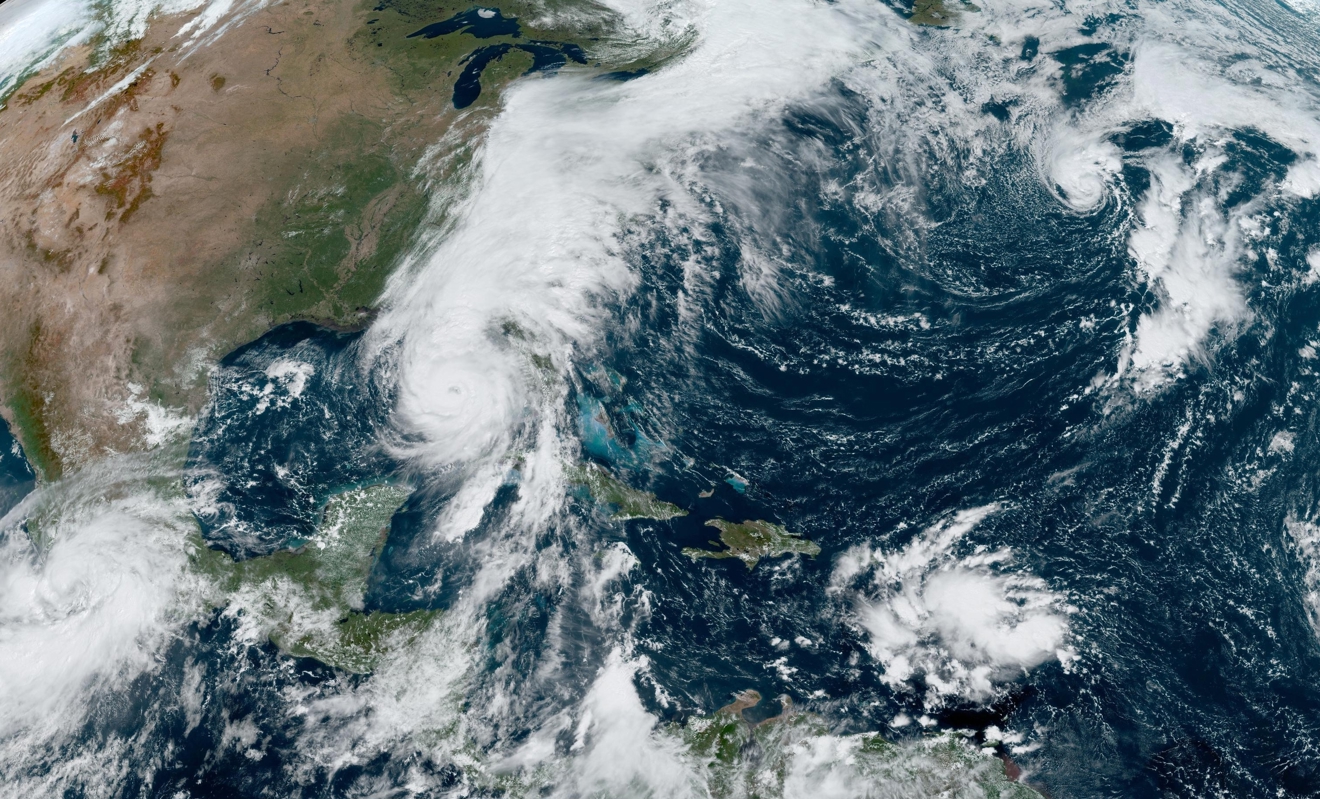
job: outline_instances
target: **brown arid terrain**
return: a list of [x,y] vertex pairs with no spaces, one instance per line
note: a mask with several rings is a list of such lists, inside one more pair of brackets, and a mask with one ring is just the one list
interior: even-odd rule
[[[302,318],[345,328],[365,324],[391,270],[426,226],[442,223],[432,197],[458,176],[499,100],[499,89],[529,69],[532,60],[515,50],[485,70],[479,101],[459,112],[450,100],[463,58],[481,43],[462,31],[430,39],[407,34],[468,7],[409,0],[367,4],[346,0],[287,0],[230,21],[223,35],[198,48],[176,35],[191,20],[186,16],[153,18],[143,38],[78,47],[13,90],[0,111],[0,299],[0,387],[5,415],[42,479],[54,479],[104,454],[142,448],[159,439],[160,429],[195,412],[205,400],[208,366],[234,347],[283,322]],[[503,4],[535,39],[592,43],[602,31],[555,29],[555,18],[542,7]]]

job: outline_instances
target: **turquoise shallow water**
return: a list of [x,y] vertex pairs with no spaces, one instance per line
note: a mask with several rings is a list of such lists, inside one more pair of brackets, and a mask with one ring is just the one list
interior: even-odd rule
[[[600,541],[623,540],[642,563],[629,584],[649,597],[635,633],[651,665],[641,684],[661,717],[680,719],[747,687],[818,709],[847,729],[878,729],[901,739],[913,729],[890,726],[901,714],[955,728],[1048,729],[1031,752],[1014,753],[1054,795],[1197,796],[1281,791],[1299,797],[1320,789],[1312,748],[1320,730],[1320,652],[1305,601],[1307,569],[1290,542],[1287,524],[1312,508],[1314,441],[1308,343],[1320,327],[1320,306],[1312,290],[1270,286],[1265,256],[1240,278],[1257,313],[1248,327],[1156,396],[1122,404],[1105,392],[1078,393],[1111,364],[1127,331],[1112,303],[1150,303],[1126,272],[1125,197],[1145,187],[1138,156],[1171,143],[1168,129],[1142,122],[1114,134],[1131,158],[1119,195],[1084,217],[1061,210],[1044,189],[1024,194],[1014,179],[931,195],[946,221],[923,240],[919,258],[897,257],[865,241],[883,223],[831,205],[822,188],[857,169],[849,98],[843,94],[830,117],[805,113],[790,117],[778,145],[831,148],[836,155],[827,170],[802,177],[805,194],[821,198],[774,231],[798,247],[789,260],[807,266],[782,276],[793,302],[770,320],[734,279],[741,241],[727,234],[705,252],[715,283],[704,299],[703,327],[688,337],[674,308],[687,243],[658,232],[634,250],[644,286],[615,313],[623,321],[608,350],[576,375],[569,404],[585,457],[690,512],[685,518],[597,526]],[[929,569],[954,570],[974,553],[1012,548],[1014,565],[994,572],[1028,571],[1066,601],[1076,663],[1054,658],[1004,678],[989,696],[930,697],[940,667],[894,685],[873,661],[867,631],[849,622],[854,607],[830,589],[838,560],[859,543],[899,552],[944,518],[989,503],[1000,505]],[[267,463],[295,467],[299,492],[245,491],[233,498],[235,513],[258,519],[297,517],[298,497],[317,497],[388,463],[374,458],[371,404],[351,397],[368,379],[317,381],[292,405],[251,415],[259,392],[232,408],[221,391],[193,450],[204,458],[239,446],[248,468],[271,476]],[[434,543],[425,533],[450,496],[441,482],[423,489],[396,518],[367,601],[389,610],[448,607],[467,589],[485,540],[505,524],[518,492],[516,475],[488,508],[482,525],[459,544]],[[600,634],[557,596],[516,580],[487,607],[490,680],[521,686],[521,700],[497,720],[501,735],[513,735],[574,695],[594,666],[551,685],[538,680],[537,666],[553,654],[552,618],[572,618],[584,652]],[[679,549],[708,546],[711,518],[774,520],[820,544],[819,558],[769,561],[752,572],[736,561],[690,562]],[[1223,169],[1241,202],[1288,165],[1289,153],[1248,131],[1230,141]],[[245,351],[262,383],[268,363],[342,336],[301,327],[275,334]],[[1297,262],[1320,229],[1314,202],[1279,204],[1291,224],[1270,245]],[[278,542],[277,526],[253,522],[267,543],[242,543],[216,527],[211,540],[250,555]],[[934,662],[957,643],[923,628]],[[342,374],[331,362],[317,361],[317,374]]]
[[[625,792],[592,792],[587,729],[634,698],[643,730],[614,761],[645,761],[645,735],[707,715],[749,688],[763,695],[749,722],[801,709],[836,734],[871,732],[910,746],[949,730],[1052,797],[1320,796],[1320,443],[1316,421],[1320,331],[1320,200],[1304,189],[1317,93],[1313,21],[1274,4],[1180,6],[1187,19],[1165,25],[1156,9],[1008,20],[995,32],[902,31],[904,70],[858,69],[734,136],[685,140],[671,195],[628,217],[611,249],[636,279],[627,292],[597,298],[592,344],[527,361],[525,379],[551,398],[546,417],[520,407],[494,477],[415,457],[427,442],[398,421],[400,345],[301,323],[280,327],[222,360],[193,437],[184,484],[206,543],[240,559],[306,546],[326,498],[345,488],[388,478],[417,488],[392,519],[362,599],[365,612],[435,609],[471,625],[408,650],[374,676],[342,674],[247,635],[242,616],[210,610],[173,630],[151,669],[87,700],[86,722],[19,776],[35,778],[84,751],[110,751],[134,766],[113,785],[114,796],[502,796],[539,767],[534,795],[663,795],[637,781]],[[687,512],[671,519],[618,521],[564,470],[546,522],[529,511],[539,474],[586,463]],[[683,549],[715,549],[715,520],[767,520],[816,543],[819,555],[694,561]],[[464,11],[436,35],[508,31],[508,18]],[[492,324],[483,334],[501,357],[532,340],[518,324]],[[914,785],[876,780],[838,795],[902,795]],[[542,422],[559,438],[551,464],[530,443]],[[773,756],[754,744],[737,756],[768,775]],[[2,462],[16,497],[31,478],[13,458]],[[438,689],[453,668],[465,679],[459,699]],[[1198,29],[1208,14],[1238,38]],[[485,478],[492,490],[473,501],[467,488]],[[618,86],[642,85],[655,74],[639,70]],[[439,425],[462,437],[461,412]],[[1196,55],[1214,68],[1180,73]]]

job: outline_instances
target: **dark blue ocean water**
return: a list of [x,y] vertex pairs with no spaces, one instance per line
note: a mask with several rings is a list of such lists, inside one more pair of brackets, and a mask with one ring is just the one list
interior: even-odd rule
[[[563,413],[574,421],[582,457],[690,512],[672,521],[609,522],[581,495],[561,525],[534,542],[546,554],[623,541],[641,562],[625,579],[624,596],[646,594],[649,611],[624,610],[650,666],[638,685],[650,710],[669,720],[714,709],[745,688],[789,698],[843,731],[877,730],[898,739],[921,731],[889,726],[896,714],[930,714],[942,728],[1035,730],[1039,749],[1013,756],[1047,795],[1086,797],[1320,796],[1320,641],[1306,605],[1306,566],[1286,522],[1320,515],[1320,375],[1313,361],[1320,332],[1320,289],[1295,274],[1320,238],[1320,202],[1271,192],[1298,156],[1260,131],[1245,128],[1215,142],[1226,158],[1200,178],[1224,214],[1251,202],[1278,222],[1234,276],[1252,314],[1209,335],[1203,354],[1156,392],[1104,386],[1140,316],[1162,302],[1135,274],[1129,243],[1136,205],[1150,185],[1147,156],[1162,152],[1191,165],[1206,143],[1178,143],[1167,123],[1137,119],[1112,132],[1124,163],[1105,202],[1082,214],[1068,209],[1042,182],[1030,156],[1008,145],[990,152],[981,184],[962,180],[960,145],[914,139],[908,146],[943,168],[918,174],[868,138],[876,109],[842,86],[831,97],[793,112],[743,148],[711,149],[699,166],[709,218],[700,232],[665,225],[666,208],[633,221],[621,245],[641,284],[612,314],[598,350],[580,353]],[[418,489],[395,516],[367,593],[368,609],[449,608],[469,585],[491,536],[508,525],[518,480],[502,487],[476,530],[458,542],[436,542],[429,534],[456,485],[412,471],[390,456],[391,373],[363,366],[357,336],[296,323],[274,331],[223,360],[189,454],[188,491],[210,502],[198,517],[209,543],[242,558],[300,545],[330,493],[382,477],[413,482]],[[1075,667],[1050,660],[1003,683],[992,698],[927,705],[923,685],[888,686],[844,604],[826,590],[838,556],[859,543],[897,552],[941,518],[992,502],[1002,505],[959,546],[1013,549],[1016,564],[1068,598]],[[130,731],[161,712],[153,697],[179,692],[189,669],[202,669],[203,716],[193,724],[181,708],[166,711],[153,752],[164,764],[139,786],[149,795],[356,795],[422,775],[443,791],[463,789],[462,766],[403,751],[338,771],[299,759],[305,720],[288,708],[360,680],[262,647],[233,647],[233,621],[218,615],[187,630],[163,656],[161,669],[94,709],[86,740]],[[487,607],[480,670],[466,704],[492,751],[523,740],[538,723],[581,699],[611,642],[584,611],[529,570],[517,573]],[[680,549],[707,546],[712,518],[772,520],[817,542],[821,555],[746,568],[736,560],[691,562]],[[1129,57],[1100,42],[1044,54],[1029,40],[1021,58],[1055,60],[1068,103],[1083,103],[1117,80]],[[850,187],[887,188],[918,183],[914,211],[862,213]],[[779,268],[770,294],[748,291],[743,259],[750,246],[774,252]],[[468,11],[429,29],[437,35],[509,36],[507,18],[477,19]],[[227,725],[253,719],[267,735],[260,761],[220,745]],[[750,199],[721,197],[750,151],[780,180],[752,187]],[[994,100],[982,106],[990,134],[1007,142],[1015,106]],[[813,644],[782,649],[771,641],[796,635]],[[699,293],[689,285],[694,262],[708,279]],[[565,664],[552,681],[539,675],[548,661]]]
[[[1071,674],[1052,660],[1009,684],[992,701],[953,701],[930,712],[947,727],[1042,728],[1041,749],[1018,757],[1053,796],[1315,795],[1320,792],[1320,646],[1304,605],[1304,566],[1287,536],[1284,519],[1317,510],[1316,377],[1304,349],[1320,327],[1320,292],[1283,281],[1262,255],[1239,276],[1255,315],[1244,329],[1214,334],[1209,357],[1155,395],[1119,401],[1106,392],[1081,393],[1097,373],[1112,372],[1131,318],[1114,309],[1155,305],[1132,278],[1125,236],[1131,204],[1148,180],[1137,154],[1171,141],[1162,123],[1140,122],[1114,136],[1130,158],[1115,196],[1101,209],[1082,216],[1063,209],[1044,187],[1020,180],[1022,157],[1005,153],[1000,176],[978,188],[932,185],[924,210],[942,221],[905,249],[884,244],[907,236],[900,219],[864,218],[824,189],[867,169],[850,132],[862,128],[861,108],[844,93],[828,109],[796,113],[761,146],[792,164],[796,147],[832,153],[824,171],[796,175],[809,201],[787,211],[774,232],[790,249],[773,314],[744,290],[737,266],[750,231],[734,211],[718,215],[700,259],[714,277],[694,335],[676,308],[693,244],[640,221],[628,249],[643,285],[617,313],[605,347],[577,371],[567,412],[577,418],[584,456],[692,512],[669,522],[640,521],[598,525],[601,541],[624,540],[642,563],[627,579],[650,592],[652,608],[637,633],[654,681],[675,701],[651,709],[671,719],[720,706],[733,691],[751,688],[813,708],[844,730],[883,729],[897,712],[925,713],[920,690],[895,691],[880,681],[860,635],[825,589],[836,556],[858,542],[900,549],[923,527],[961,509],[998,501],[1005,507],[971,532],[966,546],[1012,547],[1020,564],[1065,594],[1078,611],[1069,619],[1081,661]],[[328,491],[396,469],[374,446],[386,394],[357,370],[351,335],[292,325],[225,359],[212,408],[199,429],[194,463],[230,475],[222,517],[203,519],[210,539],[242,556],[290,545]],[[517,492],[511,485],[495,500],[481,528],[458,545],[435,544],[425,535],[449,494],[424,487],[396,517],[368,601],[380,608],[446,607],[475,570],[474,552]],[[517,578],[489,608],[490,684],[474,692],[522,684],[525,702],[492,726],[515,738],[547,708],[579,696],[583,686],[537,684],[551,613],[575,614],[561,599]],[[736,561],[691,562],[678,551],[712,538],[703,522],[716,517],[772,519],[817,541],[822,555],[750,572]],[[1244,131],[1228,143],[1229,204],[1250,200],[1291,162],[1291,154],[1259,133]],[[283,409],[252,413],[271,362],[295,358],[317,366],[301,400]],[[1270,241],[1283,262],[1299,263],[1320,235],[1320,207],[1313,201],[1279,202],[1290,223]],[[737,164],[732,154],[703,165],[712,183]],[[1290,458],[1269,449],[1281,429],[1295,432]],[[587,619],[578,618],[581,652],[599,652]],[[769,642],[792,633],[816,643],[783,651]],[[787,681],[765,665],[783,656],[796,672]],[[439,573],[446,590],[423,595],[414,589]],[[925,320],[924,324],[875,324],[877,318]],[[224,779],[267,767],[242,763]],[[310,664],[301,679],[324,679]]]
[[278,328],[223,358],[211,378],[209,405],[197,422],[189,452],[185,484],[190,494],[204,500],[198,515],[206,539],[237,557],[267,554],[282,548],[295,548],[311,536],[324,503],[332,494],[391,473],[397,467],[382,447],[392,399],[389,387],[358,365],[356,344],[361,334],[331,331],[306,323],[292,323]]
[[[913,695],[894,695],[852,660],[863,644],[823,598],[832,557],[854,544],[877,540],[897,551],[924,525],[963,508],[1005,501],[1007,507],[974,530],[968,545],[1011,546],[1035,573],[1069,593],[1082,662],[1077,674],[1042,665],[990,706],[944,707],[946,722],[1044,727],[1043,747],[1027,760],[1051,794],[1073,796],[1313,795],[1320,791],[1320,646],[1305,607],[1304,566],[1285,532],[1285,518],[1315,511],[1315,376],[1305,351],[1320,324],[1320,294],[1287,284],[1262,254],[1239,278],[1257,315],[1245,330],[1215,332],[1209,360],[1154,397],[1116,403],[1106,394],[1080,395],[1096,374],[1112,370],[1128,329],[1114,305],[1150,308],[1155,300],[1131,280],[1126,243],[1129,210],[1149,179],[1134,156],[1126,164],[1118,194],[1103,209],[1081,217],[1063,210],[1042,186],[1023,182],[1011,155],[986,185],[975,190],[933,185],[924,209],[941,223],[905,253],[883,245],[906,236],[883,219],[862,219],[825,187],[848,183],[865,168],[848,132],[862,127],[844,101],[838,116],[800,115],[760,151],[793,154],[820,146],[832,153],[829,169],[800,177],[815,202],[799,204],[774,233],[789,245],[783,304],[770,315],[737,282],[743,219],[727,218],[730,233],[709,257],[717,275],[695,344],[679,347],[676,303],[691,245],[642,232],[636,261],[646,286],[623,312],[637,333],[614,341],[608,361],[628,381],[607,404],[623,418],[646,419],[671,449],[650,485],[695,512],[684,520],[631,526],[628,544],[641,555],[656,604],[650,625],[654,674],[669,692],[706,707],[748,682],[766,695],[826,693],[842,719],[880,727],[896,710],[921,711]],[[791,581],[717,562],[694,569],[677,551],[710,537],[699,525],[712,515],[774,519],[817,540],[824,551]],[[1226,144],[1226,206],[1246,201],[1280,177],[1294,156],[1256,132],[1243,131]],[[1279,205],[1289,222],[1271,242],[1283,263],[1301,264],[1320,231],[1320,204],[1308,200]],[[1169,132],[1157,123],[1140,123],[1114,136],[1129,154],[1168,143]],[[814,649],[776,650],[767,641],[792,630],[821,643]],[[888,317],[921,316],[929,325],[881,329],[863,320],[868,313]],[[763,664],[786,655],[797,671],[790,685],[774,680]],[[1270,452],[1271,439],[1283,428],[1296,432],[1294,458]],[[723,484],[729,469],[748,480],[745,494]]]
[[18,442],[10,431],[7,424],[0,424],[0,515],[6,513],[31,491],[35,484],[35,475]]

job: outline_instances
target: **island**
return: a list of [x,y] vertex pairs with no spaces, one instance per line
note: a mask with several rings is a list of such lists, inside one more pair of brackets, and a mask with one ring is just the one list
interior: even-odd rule
[[567,469],[571,483],[584,487],[597,503],[610,509],[610,517],[617,521],[648,519],[663,521],[688,515],[686,511],[673,504],[659,500],[654,494],[634,489],[620,481],[603,468],[592,463]]
[[813,557],[821,552],[819,546],[797,534],[787,531],[784,527],[765,520],[748,520],[738,524],[717,517],[706,522],[707,526],[717,528],[720,532],[720,540],[708,542],[714,546],[724,545],[725,549],[707,550],[692,548],[684,548],[681,553],[695,560],[703,558],[714,559],[737,558],[745,564],[749,570],[754,569],[760,559],[778,557],[789,554],[803,554]]

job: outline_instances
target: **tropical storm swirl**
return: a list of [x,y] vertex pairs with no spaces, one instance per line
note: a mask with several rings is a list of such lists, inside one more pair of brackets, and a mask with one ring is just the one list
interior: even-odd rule
[[1320,796],[1320,7],[1308,0],[523,0],[491,7],[419,0],[10,0],[0,5],[0,351],[0,795],[18,797],[1268,797]]

